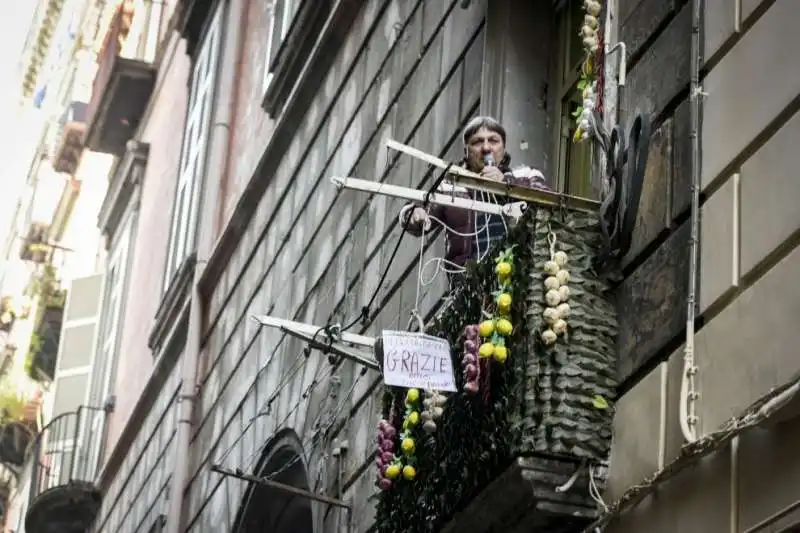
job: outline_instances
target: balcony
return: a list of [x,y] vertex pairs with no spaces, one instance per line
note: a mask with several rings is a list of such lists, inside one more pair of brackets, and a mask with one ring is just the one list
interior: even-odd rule
[[120,156],[125,153],[126,142],[131,139],[145,111],[155,84],[156,70],[152,63],[138,59],[136,53],[127,52],[136,39],[131,29],[135,13],[129,2],[122,2],[113,19],[98,59],[98,69],[93,85],[92,96],[88,106],[87,119],[88,126],[85,138],[85,146],[94,151]]
[[37,312],[34,322],[34,331],[31,338],[26,370],[32,379],[42,382],[48,382],[52,380],[55,373],[63,319],[63,312],[66,296],[66,291],[61,289],[53,268],[48,265],[36,281],[36,290],[39,301]]
[[40,397],[35,397],[27,400],[21,396],[18,391],[5,389],[0,395],[0,466],[17,470],[23,466],[30,445],[38,430],[37,426],[41,403]]
[[13,300],[9,295],[0,299],[0,332],[10,333],[16,320],[16,311],[13,305]]
[[24,238],[20,250],[20,259],[24,261],[30,261],[36,263],[43,263],[47,261],[51,251],[51,247],[49,243],[49,225],[44,223],[32,223],[29,228],[27,234]]
[[62,130],[55,147],[52,162],[54,169],[58,172],[74,175],[80,160],[83,150],[83,138],[86,128],[86,121],[87,103],[74,101],[69,104],[59,122]]
[[[404,388],[386,388],[376,454],[377,483],[380,488],[376,520],[376,533],[404,531],[569,533],[580,531],[598,515],[598,506],[592,495],[603,491],[610,449],[616,380],[617,312],[609,281],[597,272],[595,260],[603,242],[596,214],[565,208],[531,207],[518,226],[509,231],[507,242],[469,269],[452,294],[452,300],[434,321],[429,334],[448,339],[453,351],[457,392],[443,398],[420,390],[418,399]],[[374,351],[381,366],[386,355],[379,340]]]
[[38,434],[32,448],[33,463],[29,504],[25,518],[25,530],[29,533],[82,533],[87,531],[100,509],[102,495],[94,483],[100,456],[107,414],[103,409],[81,406],[75,411],[62,414],[56,417]]

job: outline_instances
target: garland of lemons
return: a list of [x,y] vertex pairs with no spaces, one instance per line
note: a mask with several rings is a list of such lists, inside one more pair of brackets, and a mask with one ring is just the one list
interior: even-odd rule
[[505,363],[509,355],[506,343],[506,338],[511,335],[514,329],[509,317],[512,302],[511,289],[511,276],[513,269],[513,246],[500,253],[495,260],[496,264],[495,271],[497,278],[497,290],[492,293],[494,306],[494,310],[484,310],[483,314],[487,318],[478,326],[478,334],[483,339],[478,351],[481,358],[492,358],[497,362],[501,364]]
[[421,418],[419,410],[421,395],[419,389],[412,388],[407,391],[405,401],[405,414],[401,432],[399,436],[401,456],[395,455],[395,439],[397,432],[391,423],[385,419],[381,420],[378,425],[378,450],[376,454],[376,465],[378,469],[377,484],[381,490],[389,490],[400,477],[409,481],[414,480],[417,474],[415,466],[416,462],[415,454],[417,447],[414,431],[419,425]]

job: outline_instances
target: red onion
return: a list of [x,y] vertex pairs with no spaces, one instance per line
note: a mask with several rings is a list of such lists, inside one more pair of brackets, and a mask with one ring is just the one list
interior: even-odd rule
[[462,363],[463,365],[474,364],[477,362],[477,358],[474,354],[466,353],[464,353],[462,359]]
[[474,325],[469,325],[464,328],[464,333],[466,338],[470,340],[475,340],[478,336],[478,326],[473,324]]
[[381,453],[381,458],[385,465],[386,464],[390,463],[394,458],[394,454],[392,452],[386,451]]
[[392,481],[386,478],[382,478],[379,482],[379,486],[381,490],[387,490],[391,489],[392,485]]
[[473,364],[468,364],[465,368],[465,373],[467,380],[472,381],[477,377],[478,371],[477,367]]
[[468,340],[464,341],[464,349],[466,353],[475,354],[477,354],[478,348],[478,346],[476,342],[472,340]]
[[475,381],[468,381],[464,386],[464,390],[468,392],[473,394],[478,392],[479,388],[478,383]]
[[388,440],[383,440],[381,444],[381,448],[385,451],[386,451],[390,452],[394,450],[394,445],[393,441],[386,439]]
[[388,426],[384,433],[386,438],[391,439],[393,439],[396,435],[396,430],[392,425]]

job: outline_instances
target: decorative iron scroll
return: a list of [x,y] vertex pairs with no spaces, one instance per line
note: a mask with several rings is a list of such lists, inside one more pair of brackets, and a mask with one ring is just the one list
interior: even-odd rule
[[[606,158],[605,178],[607,190],[602,201],[600,213],[600,228],[604,241],[599,250],[595,263],[598,268],[604,270],[617,265],[630,249],[634,228],[637,218],[649,153],[651,130],[651,123],[648,114],[639,114],[634,120],[627,139],[622,127],[618,124],[608,133],[598,128],[594,136]],[[599,113],[595,113],[595,121],[598,126],[602,123]]]

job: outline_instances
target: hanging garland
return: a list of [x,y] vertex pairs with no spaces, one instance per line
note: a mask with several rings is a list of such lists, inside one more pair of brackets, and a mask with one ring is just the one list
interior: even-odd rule
[[573,141],[580,142],[589,139],[592,133],[593,127],[592,123],[594,110],[598,107],[602,88],[598,82],[603,66],[601,59],[602,49],[601,25],[599,19],[603,7],[599,0],[584,0],[583,8],[585,13],[583,25],[580,30],[585,57],[581,67],[581,76],[576,87],[581,95],[583,104],[574,111],[573,117],[576,121],[576,128]]

